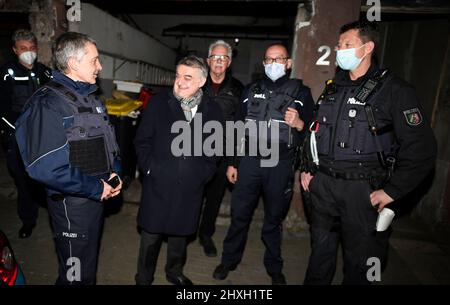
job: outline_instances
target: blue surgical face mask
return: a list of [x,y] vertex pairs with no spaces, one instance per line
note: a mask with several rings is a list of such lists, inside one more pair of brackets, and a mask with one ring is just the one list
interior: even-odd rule
[[285,64],[282,64],[274,62],[273,63],[264,65],[265,70],[265,74],[273,81],[275,82],[276,80],[280,78],[286,74],[285,69]]
[[357,68],[361,62],[364,57],[360,58],[359,59],[356,55],[356,50],[360,48],[365,45],[363,45],[357,48],[338,50],[337,49],[336,60],[340,68],[344,70],[349,70],[351,71]]

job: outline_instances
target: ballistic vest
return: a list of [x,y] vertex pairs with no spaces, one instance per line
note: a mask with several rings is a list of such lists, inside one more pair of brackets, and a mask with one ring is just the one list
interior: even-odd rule
[[93,95],[84,97],[77,93],[56,82],[52,81],[44,86],[56,93],[66,101],[72,111],[73,115],[63,118],[63,123],[68,141],[69,145],[69,157],[71,166],[79,168],[88,175],[95,176],[106,174],[112,171],[114,160],[118,155],[119,151],[113,127],[109,121],[105,108],[101,101]]
[[[394,152],[395,148],[395,140],[390,122],[383,122],[376,117],[377,94],[381,91],[384,84],[388,82],[391,77],[389,74],[380,81],[380,88],[362,102],[358,96],[364,94],[367,86],[367,81],[362,83],[359,87],[339,85],[330,80],[327,85],[317,104],[316,120],[312,128],[316,131],[317,152],[322,158],[324,156],[337,161],[378,161],[377,152],[381,151],[386,154],[390,154]],[[374,109],[374,119],[380,131],[375,135],[371,132],[369,118],[368,119],[367,107]]]
[[[282,143],[289,146],[297,144],[293,140],[299,137],[294,137],[290,126],[284,122],[284,116],[288,107],[293,107],[297,97],[302,87],[302,81],[295,79],[289,79],[281,86],[274,90],[269,90],[262,81],[250,86],[247,104],[247,111],[246,122],[256,122],[256,129],[246,129],[246,135],[250,141],[258,141],[258,139],[266,139],[275,143]],[[267,125],[267,132],[260,132],[261,124]],[[272,135],[272,128],[278,126],[279,132]]]

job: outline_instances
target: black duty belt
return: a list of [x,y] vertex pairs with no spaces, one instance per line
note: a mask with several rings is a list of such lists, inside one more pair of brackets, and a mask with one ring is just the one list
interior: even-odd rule
[[332,177],[337,179],[350,180],[370,180],[376,177],[381,177],[386,175],[385,173],[379,170],[378,171],[370,170],[363,172],[360,171],[356,172],[339,171],[332,168],[327,167],[323,166],[319,166],[319,167],[318,171]]
[[54,201],[63,201],[65,197],[63,196],[65,195],[59,194],[53,194],[51,195],[50,196],[51,200]]

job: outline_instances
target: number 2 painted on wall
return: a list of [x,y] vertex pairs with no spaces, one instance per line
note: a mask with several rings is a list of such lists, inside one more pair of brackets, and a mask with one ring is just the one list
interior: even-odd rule
[[331,49],[329,46],[323,45],[319,47],[317,51],[320,53],[324,52],[324,54],[316,61],[316,65],[323,65],[327,66],[330,65],[330,61],[328,60],[326,60],[331,53]]

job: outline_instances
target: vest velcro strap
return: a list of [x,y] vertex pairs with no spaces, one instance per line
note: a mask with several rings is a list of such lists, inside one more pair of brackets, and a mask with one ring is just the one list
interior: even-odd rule
[[49,81],[45,86],[51,89],[70,100],[73,102],[75,102],[78,100],[77,96],[68,89],[61,84],[57,82],[53,81]]
[[81,113],[94,113],[92,108],[90,107],[78,107],[78,112]]

